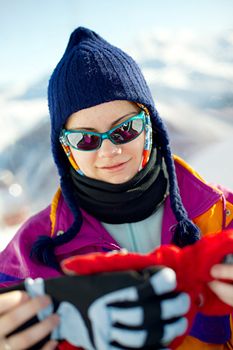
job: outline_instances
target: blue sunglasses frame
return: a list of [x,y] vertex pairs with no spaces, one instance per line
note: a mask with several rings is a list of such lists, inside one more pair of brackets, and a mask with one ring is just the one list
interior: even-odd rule
[[[132,117],[117,125],[113,128],[107,131],[108,132],[101,133],[93,132],[84,130],[62,129],[61,134],[59,139],[61,143],[67,146],[67,145],[77,150],[87,152],[95,151],[101,147],[103,140],[108,139],[114,144],[117,145],[124,144],[130,142],[134,140],[142,133],[145,128],[146,122],[146,116],[144,111],[142,110],[140,113]],[[127,141],[123,142],[116,142],[111,138],[111,134],[117,129],[123,125],[127,123],[129,123],[134,120],[139,120],[137,119],[143,120],[142,130],[133,138]],[[100,141],[98,147],[88,150],[78,148],[71,144],[68,138],[69,133],[70,134],[81,134],[97,136],[98,137]]]

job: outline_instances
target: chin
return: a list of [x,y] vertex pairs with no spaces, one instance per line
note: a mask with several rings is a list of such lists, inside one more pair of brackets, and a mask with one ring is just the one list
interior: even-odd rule
[[107,178],[103,179],[103,181],[113,184],[122,184],[130,180],[135,176],[133,175],[128,175],[122,176],[123,175],[119,176],[110,176]]

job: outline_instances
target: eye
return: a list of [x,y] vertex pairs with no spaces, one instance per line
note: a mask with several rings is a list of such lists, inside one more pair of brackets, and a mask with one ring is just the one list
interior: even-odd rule
[[132,124],[132,122],[126,122],[128,123],[124,123],[121,127],[123,130],[124,131],[128,131],[130,128]]
[[90,144],[92,141],[93,136],[88,134],[83,134],[83,137],[81,141],[82,143],[86,143]]
[[77,146],[82,139],[82,134],[80,133],[69,133],[67,137],[69,142],[72,146],[77,147]]

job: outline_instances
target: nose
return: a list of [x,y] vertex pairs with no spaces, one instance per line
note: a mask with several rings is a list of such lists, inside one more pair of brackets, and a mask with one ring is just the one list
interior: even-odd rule
[[101,146],[98,151],[98,156],[101,158],[110,158],[115,156],[116,155],[120,155],[122,152],[122,148],[118,145],[113,144],[109,139],[105,139],[104,141],[103,139]]

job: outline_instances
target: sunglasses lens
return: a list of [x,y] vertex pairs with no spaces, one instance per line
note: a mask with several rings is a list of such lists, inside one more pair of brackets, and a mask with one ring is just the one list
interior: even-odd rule
[[143,130],[144,124],[142,119],[133,119],[135,120],[130,120],[116,128],[110,135],[111,140],[116,144],[121,144],[129,142],[133,140],[139,136]]
[[100,138],[96,135],[87,134],[83,133],[79,132],[81,133],[71,133],[67,135],[68,140],[71,145],[75,148],[79,150],[88,151],[90,151],[98,148],[100,143]]

